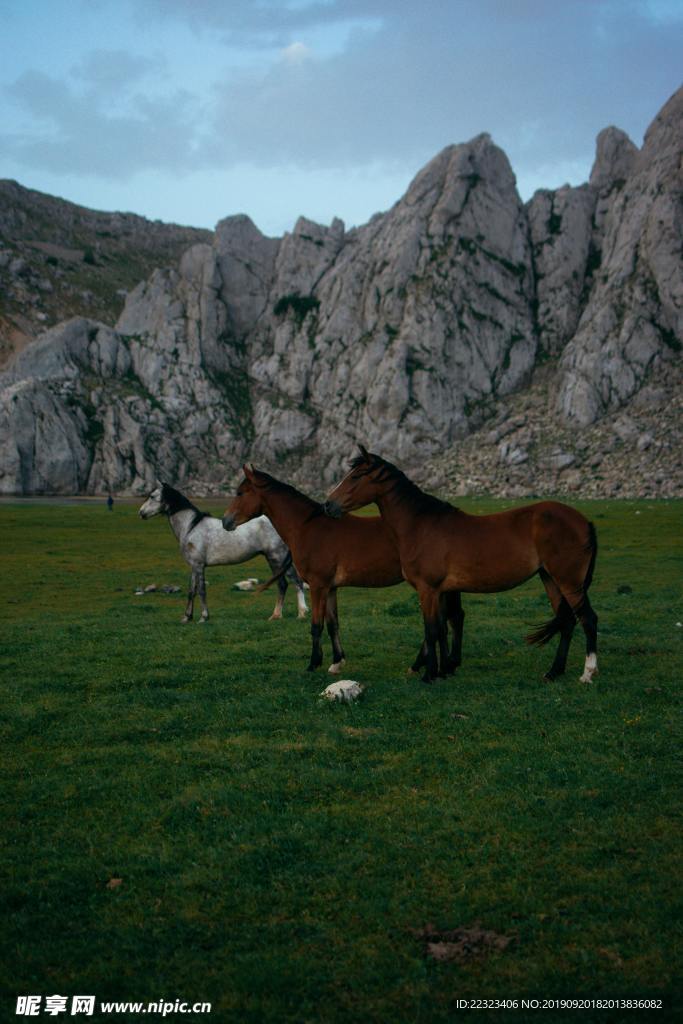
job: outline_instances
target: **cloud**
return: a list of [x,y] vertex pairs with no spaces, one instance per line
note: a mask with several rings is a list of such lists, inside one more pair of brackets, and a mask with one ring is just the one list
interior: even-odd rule
[[[36,71],[25,73],[5,91],[34,119],[30,130],[0,137],[5,151],[20,164],[64,174],[83,173],[106,178],[126,178],[143,169],[164,167],[183,174],[194,167],[198,133],[197,100],[183,89],[157,96],[135,92],[127,99],[121,112],[113,112],[111,102],[111,82],[100,80],[96,88],[81,94],[68,83]],[[119,83],[119,100],[123,95],[123,85]]]
[[153,56],[135,55],[123,50],[96,49],[85,54],[72,70],[72,78],[83,83],[95,93],[102,96],[115,96],[127,91],[148,77],[164,74],[166,70],[166,63],[160,53]]
[[196,32],[218,33],[226,45],[251,46],[258,49],[282,49],[304,30],[312,30],[373,22],[389,13],[395,15],[410,7],[405,0],[397,0],[393,3],[380,0],[311,0],[307,2],[286,3],[281,0],[233,0],[227,5],[224,0],[198,0],[192,4],[184,0],[133,0],[132,7],[136,19],[144,24],[175,18],[186,24]]
[[295,64],[300,63],[312,56],[312,50],[299,40],[282,49],[282,55],[285,61]]
[[[335,170],[368,167],[414,172],[444,146],[488,131],[507,152],[520,177],[534,181],[543,165],[582,166],[598,131],[611,122],[638,136],[679,83],[682,23],[669,0],[575,0],[570,4],[548,4],[546,0],[481,0],[455,3],[445,0],[298,0],[292,3],[246,0],[129,0],[145,47],[90,49],[63,79],[36,70],[23,73],[5,92],[23,116],[0,140],[7,154],[23,165],[70,174],[129,177],[149,168],[172,175],[245,166]],[[104,10],[126,12],[120,0],[99,0]],[[249,60],[236,57],[238,44],[249,52]],[[186,53],[203,62],[199,74]]]

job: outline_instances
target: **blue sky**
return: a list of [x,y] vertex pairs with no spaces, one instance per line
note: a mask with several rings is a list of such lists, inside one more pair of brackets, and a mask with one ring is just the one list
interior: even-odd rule
[[210,227],[226,214],[247,213],[267,235],[290,231],[300,214],[327,224],[338,215],[349,225],[363,223],[398,200],[417,171],[442,148],[487,130],[508,155],[524,200],[537,188],[586,181],[591,168],[596,134],[610,123],[624,129],[639,146],[645,129],[683,78],[683,0],[420,0],[99,0],[0,0],[3,58],[0,73],[0,176],[99,209],[134,211],[152,218]]

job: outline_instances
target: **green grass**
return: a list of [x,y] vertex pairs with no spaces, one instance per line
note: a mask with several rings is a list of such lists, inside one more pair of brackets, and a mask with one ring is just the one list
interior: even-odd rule
[[[264,562],[208,571],[211,623],[181,627],[186,570],[164,521],[140,522],[132,505],[1,505],[3,577],[2,678],[2,972],[8,1021],[20,993],[96,994],[99,999],[212,1001],[217,1022],[446,1022],[457,1018],[456,998],[661,997],[668,1008],[653,1019],[672,1018],[680,959],[676,744],[683,615],[680,502],[584,502],[580,507],[597,525],[600,548],[591,599],[600,618],[600,675],[589,689],[578,682],[583,663],[583,637],[575,636],[567,676],[549,686],[540,680],[553,652],[526,648],[521,637],[550,612],[538,580],[507,594],[465,597],[465,662],[457,677],[428,688],[404,675],[421,639],[416,597],[407,586],[374,592],[341,591],[339,603],[348,674],[369,687],[357,706],[330,706],[317,697],[331,677],[304,672],[309,650],[309,624],[297,621],[292,590],[281,623],[266,622],[276,595],[231,592],[232,581],[268,572]],[[461,964],[430,961],[412,930],[430,923],[447,930],[476,923],[516,939],[505,951]],[[134,597],[136,584],[181,584],[181,595]],[[647,1019],[641,1011],[582,1011],[581,1020]],[[567,1020],[565,1014],[516,1012],[509,1019]],[[470,512],[501,507],[501,502],[466,499]]]

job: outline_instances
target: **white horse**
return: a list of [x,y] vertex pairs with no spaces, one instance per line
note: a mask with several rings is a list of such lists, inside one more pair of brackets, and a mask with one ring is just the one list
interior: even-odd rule
[[261,516],[228,533],[223,528],[221,520],[199,510],[185,496],[165,483],[159,483],[139,509],[139,514],[144,520],[160,514],[166,515],[180,546],[180,550],[191,571],[187,606],[181,622],[186,623],[192,620],[195,594],[199,593],[202,606],[201,622],[208,621],[209,615],[206,599],[205,566],[242,563],[259,554],[263,554],[277,580],[279,592],[275,607],[270,619],[280,619],[289,577],[297,588],[298,618],[305,617],[307,610],[303,582],[291,563],[291,554],[267,516]]

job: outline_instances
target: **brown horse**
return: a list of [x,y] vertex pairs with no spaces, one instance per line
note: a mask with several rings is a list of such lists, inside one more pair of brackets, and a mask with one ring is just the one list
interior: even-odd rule
[[[436,648],[438,644],[442,674],[451,673],[460,661],[463,617],[459,601],[460,592],[484,593],[499,592],[515,587],[539,573],[554,611],[554,618],[526,638],[528,642],[542,644],[559,632],[560,638],[555,660],[544,678],[551,680],[563,673],[576,620],[580,622],[586,635],[587,651],[582,681],[589,683],[597,671],[597,619],[587,595],[595,564],[597,543],[594,527],[578,511],[558,502],[546,501],[491,515],[473,516],[423,492],[393,465],[359,445],[361,453],[344,479],[332,490],[324,507],[327,514],[335,517],[375,501],[399,551],[403,575],[419,594],[426,637],[413,669],[425,664],[424,682],[430,682],[439,673]],[[445,643],[444,614],[451,620],[454,632],[453,650],[448,654]],[[444,594],[457,595],[457,605],[444,606]],[[453,619],[452,608],[460,611]]]
[[334,521],[325,516],[323,506],[292,487],[263,472],[244,466],[245,476],[223,518],[224,529],[231,530],[260,515],[266,515],[289,548],[297,571],[310,586],[312,650],[308,670],[315,670],[323,661],[321,637],[325,622],[333,648],[333,662],[328,671],[337,675],[346,658],[340,640],[337,607],[337,588],[348,586],[375,588],[392,586],[403,581],[399,556],[390,534],[381,517],[344,517]]

